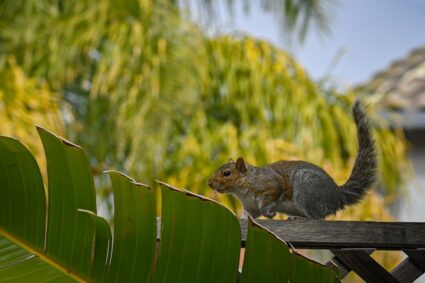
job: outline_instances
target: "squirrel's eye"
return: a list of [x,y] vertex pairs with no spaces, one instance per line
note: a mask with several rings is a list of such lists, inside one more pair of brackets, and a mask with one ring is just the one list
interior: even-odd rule
[[224,171],[223,174],[223,176],[227,177],[231,175],[231,172],[229,171]]

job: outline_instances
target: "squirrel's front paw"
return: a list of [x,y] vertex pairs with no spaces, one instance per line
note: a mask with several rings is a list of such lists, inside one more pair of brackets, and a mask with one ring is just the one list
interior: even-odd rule
[[287,220],[299,220],[308,219],[306,217],[300,216],[289,216],[288,215]]
[[276,214],[277,213],[270,208],[267,209],[262,212],[262,213],[264,216],[270,219],[272,219]]
[[264,206],[263,205],[262,207],[263,203],[260,204],[260,211],[262,215],[270,219],[271,219],[276,215],[276,211],[275,210],[276,204],[275,202],[271,202]]

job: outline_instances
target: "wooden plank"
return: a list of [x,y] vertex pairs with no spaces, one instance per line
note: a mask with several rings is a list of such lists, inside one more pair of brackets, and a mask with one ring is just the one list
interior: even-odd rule
[[[282,239],[297,248],[308,248],[321,249],[344,248],[348,247],[355,248],[372,248],[390,250],[396,250],[414,248],[425,248],[425,223],[401,222],[378,222],[356,221],[334,221],[312,220],[300,220],[256,220],[256,222],[270,230]],[[246,220],[241,220],[242,238],[242,242],[246,241]]]
[[399,281],[390,273],[386,270],[378,263],[365,252],[360,250],[352,250],[349,249],[345,250],[331,250],[338,258],[342,262],[351,269],[363,279],[367,282],[379,282],[398,283]]
[[339,272],[339,276],[341,279],[348,275],[349,272],[351,272],[351,269],[348,267],[341,261],[335,256],[327,262],[326,263],[325,265],[331,268],[336,268]]
[[[420,249],[425,249],[425,223],[405,222],[379,222],[357,221],[335,221],[313,220],[255,220],[258,224],[268,229],[285,241],[290,243],[294,248],[317,249],[348,248],[376,249],[389,250]],[[240,220],[241,226],[241,237],[242,245],[245,244],[247,233],[247,224],[246,220]],[[160,237],[160,220],[158,217],[158,240]]]
[[424,272],[425,272],[425,249],[416,249],[414,250],[404,250],[404,252],[414,264]]
[[416,249],[414,250],[404,250],[404,252],[408,257],[401,263],[397,267],[393,269],[392,273],[394,277],[395,277],[401,282],[413,282],[424,274],[425,270],[425,249]]
[[424,272],[420,269],[408,258],[407,258],[403,261],[396,267],[392,270],[391,274],[401,282],[403,282],[408,283],[413,282],[421,276]]
[[[333,257],[333,258],[328,261],[325,265],[329,267],[336,267],[339,271],[340,278],[343,278],[349,274],[352,270],[347,266],[336,256]],[[366,249],[368,250],[363,250],[366,254],[371,255],[369,254],[373,253],[374,249]]]

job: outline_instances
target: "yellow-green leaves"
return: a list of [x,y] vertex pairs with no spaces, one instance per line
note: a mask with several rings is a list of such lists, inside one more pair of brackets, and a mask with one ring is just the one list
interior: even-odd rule
[[29,146],[43,170],[45,166],[43,149],[41,143],[38,138],[34,125],[42,125],[51,129],[62,135],[63,127],[63,123],[60,111],[59,94],[51,90],[45,81],[34,78],[30,75],[18,64],[13,56],[0,56],[0,135],[5,135],[15,137],[21,141],[29,143]]

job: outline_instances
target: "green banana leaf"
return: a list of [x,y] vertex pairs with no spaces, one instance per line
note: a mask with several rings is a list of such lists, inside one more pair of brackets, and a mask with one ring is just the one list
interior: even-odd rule
[[117,172],[110,172],[114,195],[115,212],[114,231],[114,246],[109,274],[107,282],[148,282],[152,276],[156,245],[156,213],[154,195],[152,189],[145,185],[137,183],[133,180]]
[[246,248],[245,261],[240,283],[257,282],[338,282],[338,280],[328,268],[317,263],[309,260],[302,256],[296,253],[291,251],[285,243],[271,232],[262,227],[257,224],[250,218],[248,222],[248,231]]
[[[59,259],[55,258],[55,250],[47,246],[49,242],[59,248],[63,245],[64,250],[69,250],[73,245],[86,231],[79,229],[68,238],[64,234],[59,238],[46,237],[48,231],[46,217],[46,197],[40,171],[34,158],[28,150],[17,140],[7,137],[0,137],[0,241],[1,245],[0,254],[0,282],[42,282],[55,281],[64,282],[69,281],[73,278],[79,281],[86,281],[83,275],[78,275],[73,271],[78,268],[66,263],[67,259],[74,257],[74,253],[66,254],[64,258]],[[49,203],[54,204],[49,207],[50,213],[57,207],[56,216],[57,222],[47,221],[53,224],[53,228],[59,230],[68,225],[73,220],[72,216],[66,214],[66,208],[75,204],[69,199],[58,200],[56,205],[51,197]],[[61,201],[67,205],[63,208],[59,207]],[[90,249],[90,243],[86,242],[84,247]],[[56,155],[49,148],[50,156]],[[46,131],[46,138],[53,138],[54,134],[47,137]]]
[[240,230],[238,220],[231,212],[214,202],[189,192],[180,191],[164,183],[160,182],[162,186],[162,226],[160,252],[154,282],[236,282],[237,277],[240,245]]
[[[0,282],[237,282],[240,250],[240,225],[234,214],[217,202],[184,190],[180,190],[160,181],[162,195],[160,241],[157,240],[155,193],[149,186],[138,183],[124,174],[114,171],[108,171],[113,188],[115,213],[113,233],[110,224],[96,213],[95,189],[87,155],[80,147],[42,128],[38,128],[47,158],[48,184],[46,192],[39,168],[32,154],[18,141],[9,137],[0,137]],[[290,251],[285,243],[250,220],[245,259],[240,278],[241,282],[334,282],[338,281],[333,271]]]

